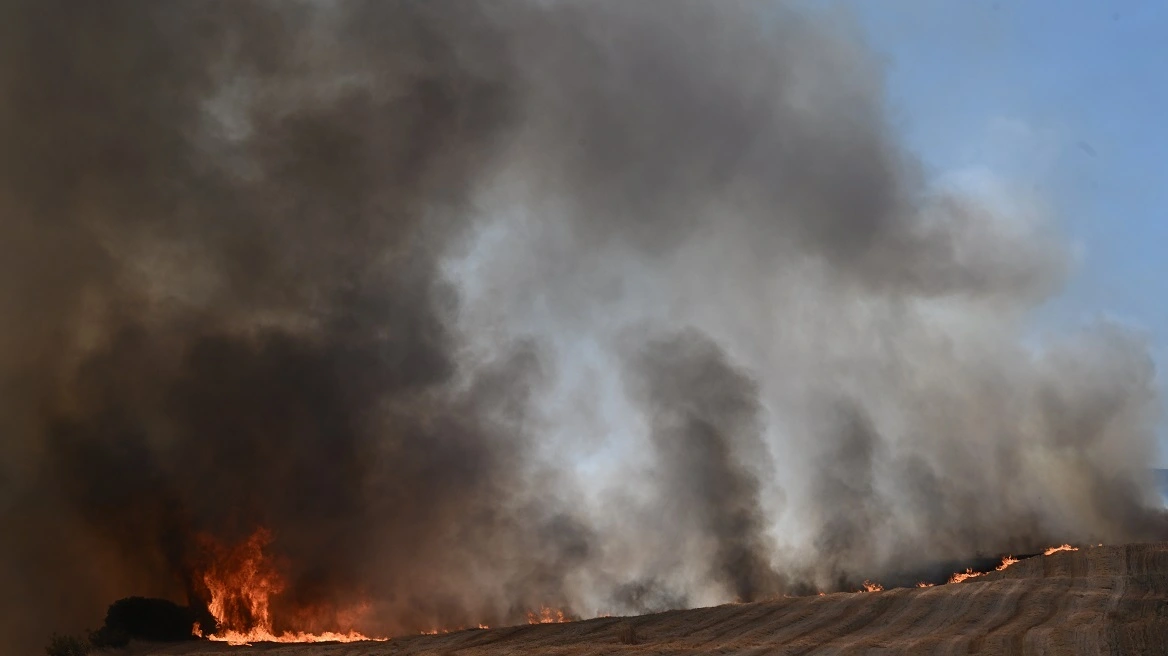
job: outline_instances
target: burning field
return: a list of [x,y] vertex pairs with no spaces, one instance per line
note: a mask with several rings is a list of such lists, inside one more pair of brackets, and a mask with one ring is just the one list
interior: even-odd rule
[[219,655],[257,652],[302,656],[358,656],[445,654],[488,656],[499,654],[543,654],[570,656],[613,653],[675,655],[702,654],[800,654],[817,649],[825,653],[938,654],[1112,653],[1168,654],[1168,618],[1162,610],[1168,601],[1168,543],[1054,551],[1015,561],[967,582],[942,584],[924,589],[904,588],[785,598],[627,618],[608,617],[549,626],[520,626],[486,630],[464,630],[441,635],[398,637],[383,643],[282,647],[257,643],[243,652],[205,643],[169,647],[142,645],[130,654]]
[[1019,583],[1008,577],[1030,560],[946,586],[954,572],[993,570],[1004,554],[1037,554],[1050,545],[1124,544],[1168,538],[1168,523],[1150,470],[1156,451],[1157,377],[1143,336],[1113,321],[1034,338],[1032,315],[1064,285],[1075,257],[1046,206],[1003,182],[991,192],[927,169],[901,141],[885,99],[882,65],[844,13],[787,3],[688,0],[433,2],[18,0],[0,3],[0,462],[0,637],[16,653],[37,653],[53,631],[81,635],[118,599],[144,598],[205,638],[174,646],[176,653],[282,641],[357,640],[319,653],[379,653],[532,636],[531,647],[611,632],[620,617],[656,613],[636,634],[688,637],[671,622],[688,622],[714,646],[723,614],[771,624],[814,615],[848,623],[942,622],[912,600],[1002,601],[995,614],[1060,589],[1052,618],[1104,594],[1095,578]]
[[[318,632],[299,630],[273,633],[272,601],[285,591],[287,585],[280,570],[266,549],[272,538],[268,531],[262,528],[235,548],[226,549],[207,538],[208,562],[200,577],[206,590],[207,610],[214,620],[214,627],[204,627],[197,621],[193,624],[191,633],[195,637],[237,645],[258,642],[350,642],[371,640],[366,636],[351,629],[345,632],[330,630]],[[326,609],[327,623],[333,626],[354,624],[368,608],[366,604],[353,609],[345,609],[333,616],[335,609]],[[319,624],[319,610],[309,606],[295,609],[293,622],[299,627]]]

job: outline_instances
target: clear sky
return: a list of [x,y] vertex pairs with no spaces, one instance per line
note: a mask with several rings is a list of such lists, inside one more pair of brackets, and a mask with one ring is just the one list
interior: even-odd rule
[[[1149,338],[1162,389],[1168,381],[1168,146],[1168,1],[968,0],[844,0],[840,3],[854,11],[871,46],[887,60],[889,102],[894,123],[932,173],[986,169],[1047,201],[1080,254],[1067,289],[1042,310],[1036,322],[1044,329],[1062,331],[1103,316],[1140,328]],[[1162,464],[1168,460],[1168,422],[1161,421]]]

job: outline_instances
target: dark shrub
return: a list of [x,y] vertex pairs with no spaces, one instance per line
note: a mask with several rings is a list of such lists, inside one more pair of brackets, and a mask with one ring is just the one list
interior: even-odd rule
[[90,644],[84,640],[75,636],[54,634],[51,639],[49,644],[45,649],[47,656],[85,656],[90,652],[91,648]]
[[89,632],[89,641],[92,646],[97,649],[119,648],[127,646],[130,640],[130,635],[124,630],[104,626],[96,631]]
[[109,639],[134,638],[162,642],[182,641],[192,639],[192,627],[196,619],[192,610],[167,600],[138,597],[129,597],[117,601],[109,607],[104,626],[100,631]]
[[196,622],[198,622],[202,635],[211,635],[217,632],[218,628],[218,623],[205,604],[198,604],[191,607],[191,611]]

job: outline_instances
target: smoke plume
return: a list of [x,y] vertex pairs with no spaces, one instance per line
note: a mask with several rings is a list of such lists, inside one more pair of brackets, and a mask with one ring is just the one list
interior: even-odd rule
[[347,623],[372,634],[515,620],[546,602],[583,614],[643,610],[845,585],[896,570],[905,553],[932,560],[1032,549],[1054,542],[1147,539],[1163,529],[1144,470],[1154,450],[1155,378],[1145,344],[1120,326],[1100,325],[1037,347],[1023,340],[1028,312],[1057,290],[1070,260],[1052,222],[1003,210],[974,194],[936,188],[888,127],[880,67],[844,17],[758,2],[77,2],[35,0],[0,7],[0,365],[2,634],[33,650],[50,631],[96,625],[110,600],[135,593],[205,603],[197,568],[207,543],[237,544],[262,525],[289,578],[273,615],[303,631]]

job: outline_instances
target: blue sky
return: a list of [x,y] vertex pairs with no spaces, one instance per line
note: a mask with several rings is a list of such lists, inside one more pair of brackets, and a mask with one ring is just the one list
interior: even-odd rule
[[[853,10],[870,45],[886,60],[889,103],[894,124],[932,173],[985,168],[1036,194],[1052,206],[1062,228],[1079,248],[1079,261],[1067,288],[1038,313],[1037,324],[1048,330],[1066,330],[1103,316],[1138,327],[1149,339],[1162,386],[1168,382],[1168,284],[1168,137],[1168,2],[1157,1],[949,0],[845,0],[842,4]],[[1161,424],[1162,464],[1168,460],[1168,421]]]

